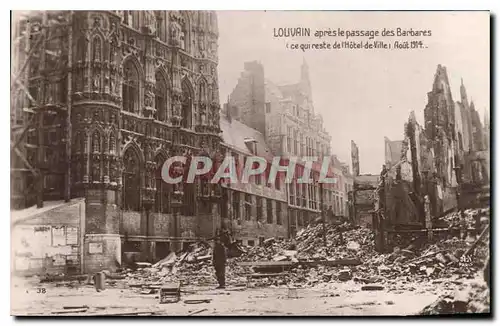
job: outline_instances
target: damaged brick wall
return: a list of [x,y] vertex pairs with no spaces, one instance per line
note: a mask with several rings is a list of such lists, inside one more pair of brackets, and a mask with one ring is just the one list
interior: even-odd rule
[[261,64],[255,61],[244,63],[245,70],[242,74],[235,88],[230,96],[229,103],[233,108],[231,116],[265,135],[266,135],[266,123],[265,104],[266,96],[265,91],[264,68]]

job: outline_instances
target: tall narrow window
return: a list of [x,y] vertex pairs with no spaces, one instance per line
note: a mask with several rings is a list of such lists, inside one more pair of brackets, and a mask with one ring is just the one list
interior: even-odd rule
[[278,171],[276,174],[275,183],[275,188],[276,190],[280,190],[281,188],[281,175]]
[[240,219],[240,193],[238,192],[233,192],[232,197],[232,205],[233,219],[238,220]]
[[307,184],[302,184],[302,205],[303,207],[307,207]]
[[168,102],[167,86],[165,80],[161,74],[157,71],[155,78],[156,78],[155,91],[155,99],[156,119],[160,121],[164,122],[168,120],[168,109],[167,100]]
[[300,154],[298,155],[305,155],[305,152],[303,135],[301,132],[300,137]]
[[237,179],[240,173],[239,171],[240,167],[239,160],[239,155],[233,152],[231,154],[234,161],[234,163],[235,171],[231,171],[232,174],[233,172]]
[[268,199],[267,200],[266,204],[267,216],[267,222],[268,224],[272,224],[273,222],[273,209],[272,200]]
[[124,170],[123,175],[123,208],[127,210],[140,211],[140,192],[137,191],[140,189],[140,172],[139,159],[136,153],[133,149],[129,148],[125,153],[123,157]]
[[292,147],[292,131],[290,127],[287,127],[287,141],[286,139],[287,147],[287,152],[290,153],[291,153]]
[[287,184],[289,191],[289,201],[291,205],[295,205],[295,185],[292,183],[288,184]]
[[261,221],[263,216],[262,198],[260,197],[255,198],[257,199],[256,207],[257,209],[257,217],[256,215],[257,221]]
[[188,81],[184,80],[182,83],[182,119],[181,126],[185,128],[191,128],[192,124],[192,113],[193,97],[193,93],[192,88]]
[[245,194],[245,220],[250,221],[251,219],[251,214],[252,200],[251,195],[247,194]]
[[160,155],[155,158],[156,168],[156,172],[155,176],[156,186],[155,211],[159,213],[171,213],[170,206],[170,195],[171,185],[164,182],[162,178],[162,168],[166,158]]
[[199,105],[198,107],[199,111],[198,124],[206,125],[207,123],[207,117],[206,106],[204,109],[201,105],[201,104],[205,104],[207,100],[206,90],[206,86],[204,82],[202,81],[201,81],[198,87],[198,101]]
[[293,133],[293,141],[294,139],[293,148],[293,154],[298,155],[299,153],[299,137],[298,132],[296,129]]
[[301,187],[299,183],[296,183],[295,186],[295,188],[296,206],[301,206],[301,197],[300,195],[301,191]]
[[193,183],[186,183],[183,185],[184,197],[184,204],[182,210],[182,215],[187,216],[194,216],[195,210],[196,201],[195,184]]
[[276,222],[278,225],[282,225],[281,207],[281,202],[276,201]]
[[124,69],[124,79],[122,89],[123,110],[134,113],[138,111],[139,105],[139,82],[138,73],[136,68],[134,64],[130,60],[125,63]]

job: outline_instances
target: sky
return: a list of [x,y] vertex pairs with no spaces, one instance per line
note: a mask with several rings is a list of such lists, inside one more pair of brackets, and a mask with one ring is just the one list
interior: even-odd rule
[[[218,70],[221,103],[225,100],[234,88],[243,69],[244,62],[256,60],[263,64],[266,78],[278,84],[296,83],[300,76],[300,66],[305,58],[309,68],[315,112],[322,115],[325,127],[332,137],[332,153],[337,155],[339,159],[351,165],[350,143],[353,139],[359,148],[361,174],[379,173],[384,162],[384,137],[394,140],[403,140],[404,125],[411,111],[415,111],[419,123],[424,124],[423,113],[438,64],[446,66],[454,100],[460,100],[460,85],[462,77],[469,99],[473,100],[482,120],[485,112],[490,110],[490,21],[488,12],[354,12],[310,11],[218,11],[219,40],[219,61]],[[291,50],[289,44],[344,41],[343,37],[325,37],[319,39],[312,36],[316,30],[382,31],[384,28],[388,30],[402,29],[431,30],[431,37],[377,36],[374,40],[386,42],[420,40],[426,44],[426,49],[384,50],[380,49],[364,50]],[[311,28],[311,37],[274,37],[275,28]],[[367,37],[352,37],[351,41],[368,41]]]

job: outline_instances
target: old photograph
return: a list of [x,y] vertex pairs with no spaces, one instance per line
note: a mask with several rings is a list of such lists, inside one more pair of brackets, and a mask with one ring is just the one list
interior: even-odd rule
[[490,141],[490,11],[274,11],[80,10],[76,11],[11,11],[10,144],[10,258],[11,316],[315,316],[491,316]]

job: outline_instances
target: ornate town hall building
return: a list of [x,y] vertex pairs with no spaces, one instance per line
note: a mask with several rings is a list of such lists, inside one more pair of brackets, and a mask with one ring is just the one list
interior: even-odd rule
[[[216,12],[200,11],[61,11],[53,12],[28,13],[16,19],[13,53],[14,69],[12,122],[14,149],[12,168],[12,204],[16,207],[43,206],[44,201],[85,197],[85,251],[94,250],[97,254],[84,258],[87,269],[111,266],[127,254],[134,259],[161,259],[170,249],[200,238],[210,236],[219,225],[217,209],[220,202],[220,186],[208,186],[200,179],[195,184],[175,186],[166,184],[161,178],[161,168],[167,157],[199,155],[220,156],[219,102],[217,72],[217,50],[218,32]],[[92,243],[100,243],[96,251]]]

